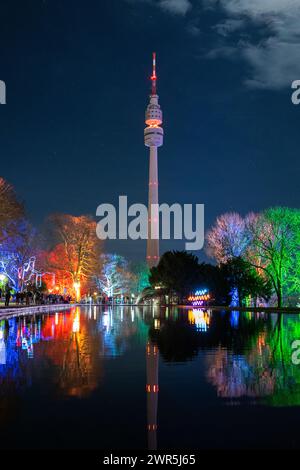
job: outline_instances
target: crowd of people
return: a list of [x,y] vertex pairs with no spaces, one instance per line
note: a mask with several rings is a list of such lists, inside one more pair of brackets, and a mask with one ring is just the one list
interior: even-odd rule
[[[25,289],[18,291],[8,283],[0,286],[0,303],[4,302],[5,307],[9,307],[11,303],[15,306],[31,306],[40,305],[70,303],[73,298],[69,295],[63,295],[56,293],[46,293],[39,290],[34,286],[28,284]],[[129,305],[134,303],[134,299],[129,296],[123,296],[110,297],[98,294],[96,295],[87,294],[81,298],[80,302],[84,304],[112,305],[117,304],[127,304]]]
[[35,289],[28,289],[21,291],[16,291],[7,283],[4,288],[0,288],[0,301],[4,300],[5,307],[9,307],[10,302],[14,302],[18,306],[43,305],[49,304],[53,304],[70,303],[71,297],[58,294],[46,294],[39,291]]

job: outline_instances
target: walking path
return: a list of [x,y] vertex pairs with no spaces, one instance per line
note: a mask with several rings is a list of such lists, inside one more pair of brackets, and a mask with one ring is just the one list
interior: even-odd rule
[[16,306],[4,307],[0,307],[0,319],[7,317],[17,316],[21,314],[31,314],[47,312],[60,311],[64,309],[70,309],[78,304],[45,304],[47,305]]

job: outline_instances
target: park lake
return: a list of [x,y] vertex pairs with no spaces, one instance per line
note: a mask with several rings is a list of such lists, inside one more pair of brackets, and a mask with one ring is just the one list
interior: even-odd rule
[[0,439],[2,448],[137,449],[160,449],[253,448],[299,448],[300,388],[300,364],[291,344],[300,339],[299,314],[258,313],[230,311],[218,311],[193,308],[113,307],[81,306],[51,313],[3,318],[0,322]]

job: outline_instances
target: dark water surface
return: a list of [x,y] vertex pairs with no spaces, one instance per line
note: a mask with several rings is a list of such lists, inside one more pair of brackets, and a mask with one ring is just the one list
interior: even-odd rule
[[292,358],[294,341],[300,338],[300,315],[201,311],[200,309],[161,309],[121,307],[75,307],[62,312],[32,316],[22,316],[0,321],[0,448],[33,448],[168,449],[235,448],[251,447],[300,448],[300,367]]

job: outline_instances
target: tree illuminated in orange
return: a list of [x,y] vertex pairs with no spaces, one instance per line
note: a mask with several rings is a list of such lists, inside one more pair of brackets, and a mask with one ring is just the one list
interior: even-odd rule
[[71,215],[57,214],[50,217],[56,235],[57,243],[52,250],[48,253],[47,260],[48,269],[55,272],[56,276],[56,286],[58,286],[60,292],[64,291],[72,292],[78,301],[84,290],[88,290],[92,282],[92,277],[98,272],[101,248],[101,244],[96,235],[96,222],[88,216],[80,216],[76,217]]

